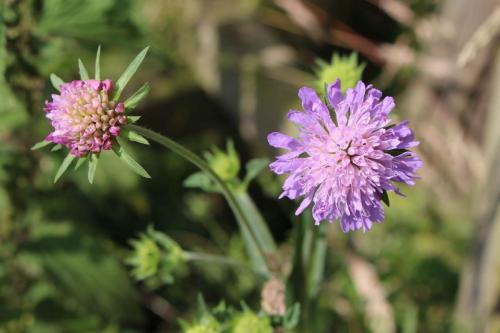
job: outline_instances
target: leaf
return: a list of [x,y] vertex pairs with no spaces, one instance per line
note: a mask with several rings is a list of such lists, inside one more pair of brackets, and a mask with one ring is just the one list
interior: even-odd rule
[[132,123],[132,124],[137,122],[141,117],[142,116],[127,116],[127,118],[128,122]]
[[216,186],[210,179],[206,174],[200,171],[192,174],[189,176],[184,180],[183,185],[188,188],[199,188],[207,192],[211,193],[215,192],[219,192]]
[[148,83],[145,83],[142,87],[138,89],[135,93],[124,102],[124,105],[126,109],[133,109],[148,95],[150,91],[150,87]]
[[74,171],[76,171],[88,160],[85,158],[79,158],[77,161],[77,162],[74,168]]
[[139,134],[133,131],[128,131],[127,136],[127,138],[131,141],[139,143],[146,145],[149,145],[149,141],[145,138]]
[[288,308],[285,314],[284,319],[284,326],[285,328],[290,330],[296,327],[299,322],[301,309],[300,308],[300,303],[295,303],[292,307]]
[[59,150],[63,147],[62,146],[61,144],[59,144],[55,145],[53,148],[52,146],[51,152],[54,152]]
[[60,91],[60,86],[65,83],[64,82],[60,77],[53,73],[50,76],[50,80],[54,88]]
[[125,87],[131,78],[135,73],[147,54],[149,47],[144,48],[134,59],[129,65],[125,71],[116,82],[116,87],[115,94],[113,100],[117,101],[120,97]]
[[48,145],[52,144],[52,142],[44,140],[42,141],[41,141],[37,143],[31,147],[31,150],[35,150],[43,148],[47,146]]
[[64,173],[68,168],[72,162],[75,158],[75,156],[70,154],[68,154],[63,161],[58,170],[54,179],[54,183],[56,183],[58,180]]
[[265,169],[268,165],[270,161],[266,158],[257,158],[251,160],[247,162],[246,167],[246,173],[245,178],[243,182],[246,186]]
[[307,276],[307,291],[309,300],[313,302],[316,300],[322,284],[324,274],[326,254],[327,252],[327,241],[325,228],[328,226],[324,223],[319,226],[314,228],[313,233],[313,238],[311,244],[312,247],[310,257],[307,264],[307,268],[306,272]]
[[98,163],[98,155],[96,154],[90,154],[89,158],[88,175],[88,180],[90,184],[93,184],[94,179]]
[[387,206],[388,207],[390,206],[390,202],[387,191],[385,190],[384,190],[381,195],[381,199]]
[[95,75],[94,75],[96,80],[101,80],[100,62],[101,46],[102,45],[99,45],[96,53],[95,64]]
[[81,80],[89,80],[89,76],[88,72],[83,63],[81,60],[82,59],[78,59],[79,72]]
[[137,162],[125,151],[123,147],[118,147],[113,149],[120,159],[126,163],[131,169],[139,175],[146,178],[151,178],[151,177],[145,169]]
[[404,149],[393,149],[391,150],[385,150],[384,152],[391,155],[392,156],[397,156],[409,151],[410,150]]

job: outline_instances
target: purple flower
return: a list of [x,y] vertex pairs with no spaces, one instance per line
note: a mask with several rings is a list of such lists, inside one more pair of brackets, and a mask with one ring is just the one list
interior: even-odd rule
[[346,232],[360,229],[369,230],[374,222],[379,223],[384,220],[384,211],[381,202],[390,190],[402,195],[394,183],[398,182],[413,185],[416,178],[415,171],[422,166],[421,160],[407,149],[419,145],[406,122],[390,125],[391,120],[388,116],[395,105],[392,96],[381,99],[382,93],[378,90],[359,81],[354,89],[348,89],[345,95],[342,94],[339,80],[327,87],[327,105],[321,100],[313,89],[304,87],[299,90],[299,96],[302,101],[304,112],[291,110],[287,118],[299,127],[299,137],[294,138],[278,132],[270,133],[267,140],[271,146],[290,151],[280,156],[270,165],[271,170],[277,174],[289,174],[283,186],[283,192],[280,197],[294,199],[304,196],[303,200],[296,212],[297,216],[312,203],[312,211],[316,226],[324,220],[332,221],[339,218],[342,230]]
[[103,150],[110,150],[114,142],[113,138],[118,136],[122,127],[127,121],[124,111],[124,104],[112,101],[109,95],[113,89],[113,84],[111,80],[78,80],[60,85],[60,95],[53,94],[51,102],[46,102],[45,109],[46,115],[51,121],[54,131],[47,136],[46,140],[54,143],[63,145],[69,148],[71,154],[77,157],[81,157],[91,153],[97,153]]

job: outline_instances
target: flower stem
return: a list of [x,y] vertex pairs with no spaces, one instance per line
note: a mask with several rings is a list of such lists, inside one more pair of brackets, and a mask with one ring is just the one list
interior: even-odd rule
[[234,214],[242,232],[243,233],[248,235],[252,240],[264,266],[265,273],[269,275],[269,268],[266,258],[266,254],[262,248],[255,234],[252,230],[250,223],[246,218],[236,198],[225,182],[218,176],[204,160],[183,146],[163,135],[137,125],[126,125],[127,128],[134,131],[139,134],[166,147],[196,166],[205,173],[220,187],[221,191],[228,203]]
[[196,252],[184,251],[184,255],[188,261],[202,262],[219,264],[236,268],[244,269],[245,270],[250,271],[258,276],[263,278],[267,278],[268,274],[264,272],[256,270],[244,264],[232,259],[217,255],[201,253]]

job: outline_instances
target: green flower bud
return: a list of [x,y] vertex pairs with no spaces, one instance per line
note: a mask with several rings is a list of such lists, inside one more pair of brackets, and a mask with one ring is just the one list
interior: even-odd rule
[[139,238],[131,241],[133,252],[126,262],[132,266],[132,275],[138,280],[143,280],[155,277],[164,283],[172,283],[174,280],[174,274],[183,270],[183,268],[186,258],[182,248],[173,240],[165,234],[157,231],[150,227],[147,231],[139,236]]
[[254,313],[247,310],[239,315],[235,317],[233,326],[231,333],[246,333],[250,332],[255,333],[273,333],[273,329],[271,325],[270,321],[268,317],[260,317]]
[[208,162],[210,166],[219,177],[227,182],[236,178],[239,172],[240,168],[240,162],[239,157],[234,147],[234,144],[232,140],[228,140],[226,147],[226,152],[221,150],[217,147],[213,147],[211,152],[205,152],[205,157]]
[[356,83],[361,79],[363,71],[365,67],[364,63],[358,63],[358,56],[355,52],[348,56],[341,56],[335,53],[332,57],[331,63],[327,63],[322,60],[318,60],[318,64],[319,66],[316,71],[316,76],[317,80],[315,84],[318,91],[323,93],[325,83],[328,84],[332,83],[338,78],[341,82],[342,92],[345,93],[346,89],[355,87]]

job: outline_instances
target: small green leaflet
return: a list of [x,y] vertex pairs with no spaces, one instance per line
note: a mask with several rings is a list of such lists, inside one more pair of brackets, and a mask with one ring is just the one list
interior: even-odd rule
[[148,83],[146,83],[139,89],[130,97],[124,102],[124,105],[126,109],[133,109],[148,95],[150,91],[150,87]]
[[77,161],[76,165],[75,163],[74,171],[76,171],[88,160],[85,158],[79,158]]
[[81,60],[82,59],[78,59],[79,72],[81,80],[89,80],[89,76],[88,72],[83,63]]
[[61,149],[62,147],[62,145],[59,144],[55,145],[53,148],[52,146],[51,152],[57,151]]
[[53,86],[56,90],[60,91],[60,86],[65,83],[64,82],[60,77],[53,73],[50,76],[50,80]]
[[127,153],[123,148],[124,147],[117,147],[112,149],[114,150],[114,151],[120,159],[126,163],[132,170],[141,176],[147,178],[151,178],[151,177],[146,170]]
[[95,75],[94,75],[96,80],[100,80],[101,79],[100,66],[100,59],[101,47],[99,44],[97,51],[95,61]]
[[390,203],[387,191],[384,190],[381,196],[382,201],[389,207],[390,205]]
[[90,184],[93,184],[94,179],[98,163],[98,155],[96,154],[90,154],[89,158],[88,175],[88,180]]
[[44,140],[42,141],[37,143],[31,147],[31,150],[35,150],[43,148],[47,146],[48,145],[52,144],[52,142]]
[[127,120],[131,123],[132,123],[132,124],[137,122],[141,117],[142,116],[127,116]]
[[137,133],[133,131],[129,131],[127,134],[128,139],[131,141],[139,143],[146,145],[149,145],[149,141],[145,138]]
[[75,158],[75,156],[68,154],[63,161],[58,170],[54,179],[54,183],[56,183],[58,180],[64,173],[68,168],[72,162]]
[[124,72],[116,82],[116,87],[115,94],[113,100],[116,101],[119,99],[125,87],[131,78],[135,73],[147,54],[149,47],[146,47],[137,55]]
[[285,328],[290,330],[296,327],[299,321],[300,317],[300,303],[296,302],[292,307],[288,308],[285,314],[284,319],[284,326]]
[[257,158],[251,160],[247,162],[246,167],[246,174],[243,182],[246,186],[265,169],[268,165],[270,161],[266,158]]

